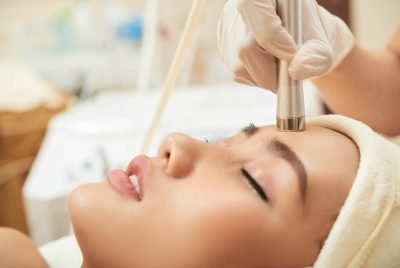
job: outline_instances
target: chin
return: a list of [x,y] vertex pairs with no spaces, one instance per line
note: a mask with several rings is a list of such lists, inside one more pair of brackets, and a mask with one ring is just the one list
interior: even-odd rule
[[68,199],[68,209],[70,217],[77,238],[82,231],[94,225],[101,220],[99,217],[103,217],[104,213],[100,210],[103,210],[103,205],[105,196],[104,191],[104,186],[100,183],[95,183],[89,184],[82,185],[73,190]]
[[91,196],[92,190],[95,186],[92,184],[85,184],[75,188],[69,196],[68,201],[68,208],[71,219],[73,223],[80,220],[81,219],[83,215],[85,215],[84,211],[90,210],[91,204],[93,202]]

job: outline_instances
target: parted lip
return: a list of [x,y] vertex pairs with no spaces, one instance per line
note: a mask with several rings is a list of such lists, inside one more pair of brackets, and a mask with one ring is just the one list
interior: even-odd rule
[[[142,201],[144,197],[145,189],[145,180],[149,171],[150,165],[150,161],[148,157],[144,156],[138,156],[133,159],[128,166],[126,171],[120,170],[116,170],[112,171],[108,174],[107,178],[112,187],[120,193],[127,197],[135,199],[137,201]],[[130,178],[132,176],[136,176],[139,186],[137,191]]]
[[108,174],[107,179],[111,186],[119,193],[129,198],[132,198],[136,200],[136,201],[140,201],[140,195],[136,190],[125,171],[121,170],[113,170]]
[[136,157],[129,163],[129,164],[127,168],[126,173],[128,177],[135,176],[137,177],[137,179],[139,187],[139,196],[141,201],[143,199],[145,194],[146,182],[150,168],[150,160],[147,156],[141,155]]

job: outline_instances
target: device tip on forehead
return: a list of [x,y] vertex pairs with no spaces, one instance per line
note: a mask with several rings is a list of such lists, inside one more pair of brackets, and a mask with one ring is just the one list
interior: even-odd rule
[[276,124],[278,131],[287,132],[301,132],[306,130],[306,128],[305,117],[304,117],[282,118],[278,117],[276,119]]

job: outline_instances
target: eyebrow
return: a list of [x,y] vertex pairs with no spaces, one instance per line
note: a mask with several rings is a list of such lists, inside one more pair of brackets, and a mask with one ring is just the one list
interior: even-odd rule
[[260,129],[253,123],[249,123],[248,125],[244,126],[241,130],[241,132],[246,134],[246,135],[250,136],[254,134]]
[[[299,183],[299,189],[302,201],[304,203],[308,182],[308,176],[305,168],[303,163],[298,156],[292,149],[289,145],[277,138],[275,138],[268,142],[267,149],[271,151],[281,158],[289,163],[295,172],[297,176]],[[259,129],[258,127],[251,123],[249,126],[242,128],[242,132],[245,133],[249,137],[253,136]]]

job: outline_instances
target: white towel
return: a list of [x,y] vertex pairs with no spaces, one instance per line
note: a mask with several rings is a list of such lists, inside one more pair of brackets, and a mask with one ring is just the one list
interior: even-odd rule
[[53,241],[41,246],[39,249],[40,252],[45,259],[50,268],[74,268],[81,267],[83,259],[79,246],[76,239],[74,235],[70,235],[54,241]]
[[372,131],[369,127],[362,123],[342,116],[332,115],[319,117],[308,122],[310,124],[322,126],[343,133],[352,139],[358,146],[360,153],[360,160],[358,172],[348,197],[337,218],[314,266],[318,268],[339,268],[343,267],[396,268],[400,267],[400,148]]

